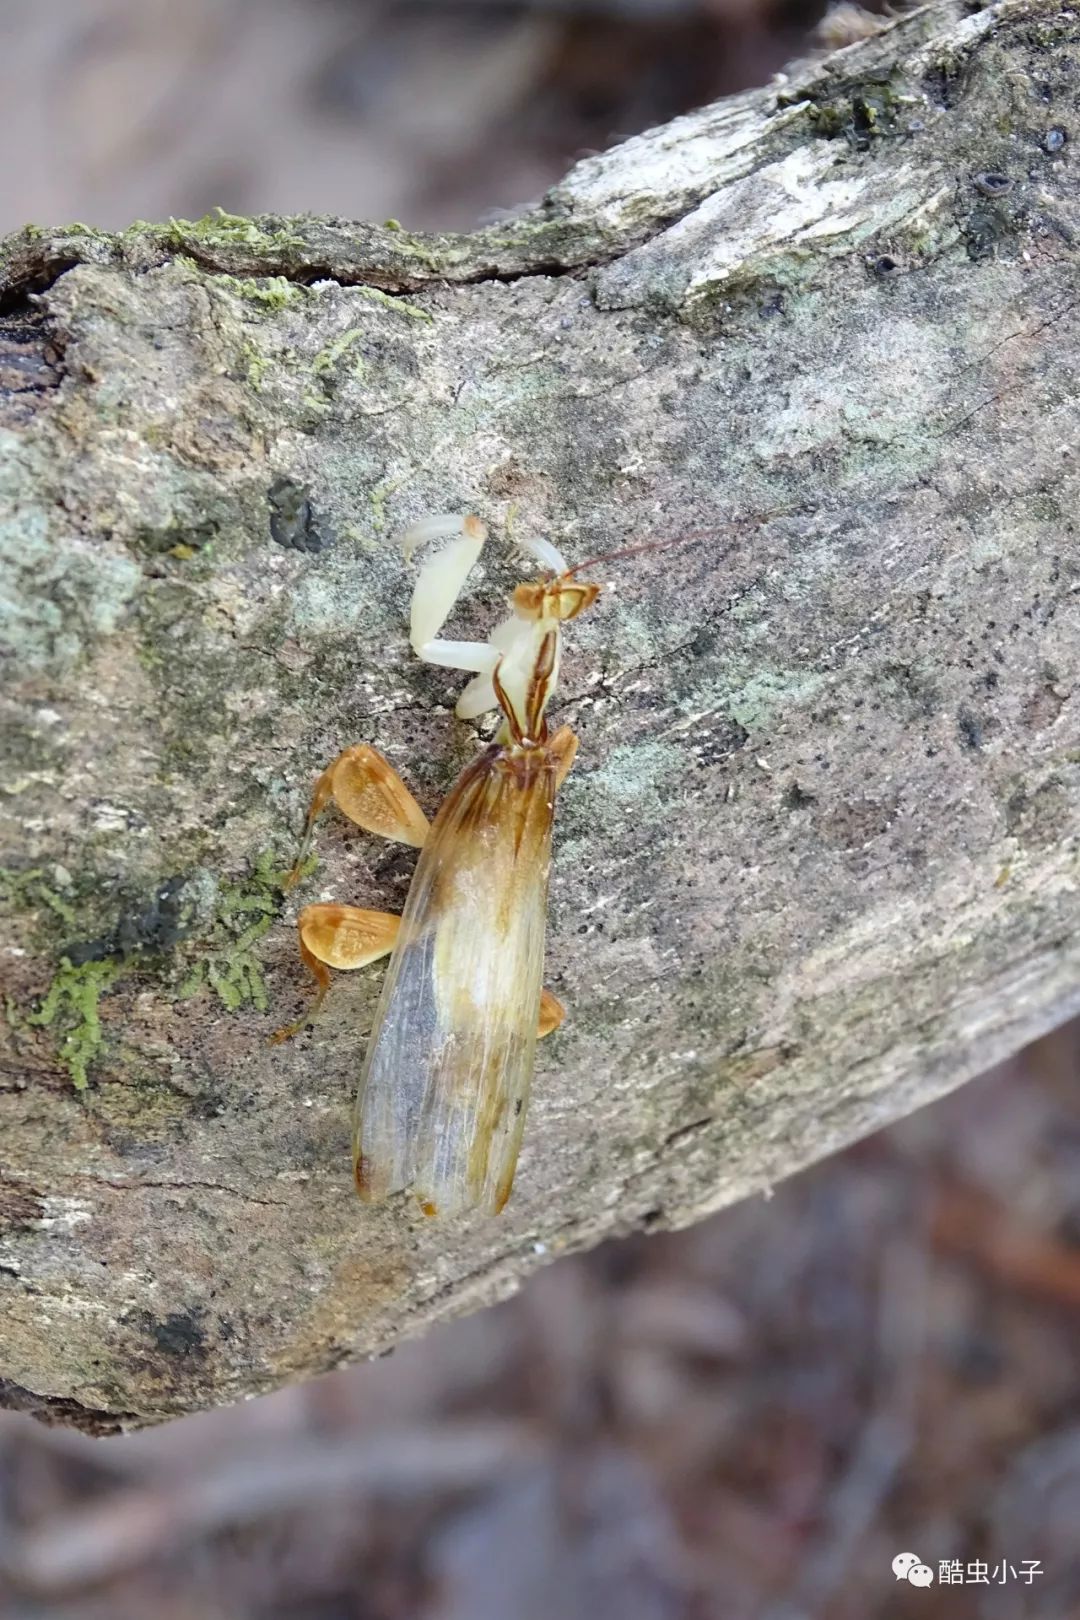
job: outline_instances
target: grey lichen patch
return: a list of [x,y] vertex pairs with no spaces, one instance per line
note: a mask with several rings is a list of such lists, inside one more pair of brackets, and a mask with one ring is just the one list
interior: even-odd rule
[[731,718],[753,738],[767,735],[777,716],[790,708],[811,701],[821,690],[827,678],[821,673],[810,670],[763,670],[752,677],[742,686],[727,697],[726,706]]
[[681,741],[659,740],[613,747],[597,765],[581,776],[561,811],[560,832],[570,846],[570,859],[576,859],[573,842],[593,823],[600,804],[606,803],[605,815],[620,823],[623,818],[652,813],[671,790],[678,792],[687,780],[687,756]]
[[68,667],[81,661],[99,637],[111,634],[121,622],[141,579],[137,565],[110,544],[93,544],[71,533],[59,540],[63,521],[48,495],[52,481],[48,459],[27,446],[19,434],[0,430],[0,650],[23,670]]
[[[331,539],[329,529],[301,486],[286,478],[277,486],[271,508],[265,482],[259,490],[245,481],[243,501],[237,501],[232,522],[193,556],[179,559],[174,549],[148,574],[132,615],[133,643],[149,689],[156,697],[160,719],[155,751],[155,775],[163,788],[175,793],[190,783],[192,792],[211,761],[246,756],[258,739],[270,740],[279,724],[277,716],[304,692],[305,649],[299,646],[277,657],[288,612],[288,593],[295,588],[291,559],[302,569],[308,556]],[[199,822],[211,832],[224,808],[211,799],[170,838],[170,846],[197,858]],[[239,769],[227,795],[229,812],[234,814],[259,801],[260,786]]]
[[1003,201],[986,199],[978,202],[962,217],[961,230],[968,255],[973,261],[990,257],[1012,239],[1018,239],[1024,230],[1025,220],[1024,210]]
[[384,544],[375,544],[367,530],[376,531],[375,519],[354,524],[347,543],[338,544],[296,578],[287,602],[282,605],[284,631],[300,645],[311,649],[316,662],[326,656],[343,658],[342,674],[349,668],[353,687],[387,678],[386,659],[376,650],[357,651],[357,636],[380,618],[379,606],[390,601],[401,604],[395,627],[387,634],[405,640],[408,580],[399,555]]
[[[902,460],[907,474],[913,476],[932,465],[937,446],[926,430],[927,416],[949,398],[951,334],[947,326],[930,326],[906,310],[890,309],[887,321],[865,295],[862,301],[851,298],[846,364],[841,365],[824,353],[812,372],[790,380],[783,398],[770,413],[761,413],[755,426],[754,449],[766,464],[807,455],[829,455],[839,458],[871,486],[881,477],[894,478],[896,460]],[[817,296],[793,318],[804,329],[819,318],[821,307]],[[889,468],[882,468],[879,452],[888,446],[892,459]]]
[[106,1134],[111,1147],[123,1158],[149,1151],[156,1153],[183,1139],[185,1132],[190,1132],[193,1113],[204,1114],[213,1108],[213,1092],[195,1098],[173,1083],[168,1069],[160,1063],[149,1063],[144,1053],[124,1042],[122,1030],[116,1030],[110,1063],[100,1066],[85,1101],[97,1127]]
[[915,168],[838,167],[828,147],[801,146],[749,177],[717,192],[664,233],[595,275],[596,298],[602,309],[648,307],[668,309],[685,317],[703,315],[719,299],[744,295],[752,287],[800,288],[819,276],[828,257],[857,250],[871,236],[896,227],[905,217],[925,207],[925,181]]
[[1075,838],[1072,809],[1074,803],[1076,768],[1057,767],[1036,780],[1024,780],[1012,783],[1004,806],[1006,830],[1023,848],[1044,849],[1060,846]]

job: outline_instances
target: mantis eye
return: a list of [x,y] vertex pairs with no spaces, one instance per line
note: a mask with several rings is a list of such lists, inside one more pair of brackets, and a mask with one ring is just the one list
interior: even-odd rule
[[563,587],[559,592],[558,597],[557,616],[562,620],[569,620],[592,606],[600,593],[601,587],[595,584],[576,584]]

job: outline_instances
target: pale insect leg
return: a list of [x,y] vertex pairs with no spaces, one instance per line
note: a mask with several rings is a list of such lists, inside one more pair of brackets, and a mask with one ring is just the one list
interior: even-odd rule
[[487,534],[486,528],[477,517],[445,515],[424,520],[406,532],[401,541],[407,560],[419,546],[444,538],[448,543],[422,565],[412,597],[410,628],[411,645],[420,657],[427,658],[426,647],[435,641],[462,590],[467,575],[479,557]]
[[486,643],[436,639],[414,649],[422,660],[435,665],[469,671],[477,674],[490,675],[501,655],[497,649]]
[[557,576],[568,572],[569,565],[557,547],[551,542],[543,538],[537,537],[530,538],[515,536],[515,544],[538,561]]
[[455,707],[455,715],[462,720],[475,719],[497,707],[497,699],[493,682],[489,674],[478,674],[464,689]]

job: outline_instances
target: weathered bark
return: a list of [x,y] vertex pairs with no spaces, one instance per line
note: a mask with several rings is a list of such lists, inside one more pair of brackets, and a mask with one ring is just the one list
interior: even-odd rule
[[[865,43],[582,164],[535,212],[455,241],[327,220],[211,220],[124,233],[25,231],[1,249],[0,442],[7,657],[3,770],[9,1041],[0,1077],[2,1361],[9,1401],[91,1427],[159,1419],[320,1371],[504,1293],[545,1257],[618,1231],[694,1220],[936,1096],[1078,1008],[1076,362],[1080,349],[1075,156],[1080,30],[1076,13],[1024,0],[971,14],[948,4],[914,14]],[[344,744],[365,738],[387,752],[432,810],[477,741],[449,712],[460,678],[418,665],[404,639],[410,578],[388,536],[416,515],[468,507],[558,539],[574,558],[660,534],[698,538],[606,569],[620,588],[570,629],[558,714],[582,734],[581,758],[559,804],[548,974],[570,1017],[542,1052],[518,1185],[504,1217],[428,1223],[407,1200],[370,1212],[351,1195],[347,1121],[380,969],[339,981],[316,1032],[280,1049],[265,1040],[307,994],[276,875],[291,860],[313,774]],[[413,860],[330,818],[304,895],[399,906]],[[516,574],[497,539],[461,632],[483,636]]]

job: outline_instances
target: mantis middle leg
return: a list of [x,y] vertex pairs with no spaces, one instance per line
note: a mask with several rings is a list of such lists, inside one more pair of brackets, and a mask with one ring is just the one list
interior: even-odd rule
[[[295,886],[319,816],[332,800],[355,824],[380,836],[421,847],[431,825],[399,775],[378,751],[363,743],[345,750],[318,778],[310,806],[300,855],[283,888]],[[314,999],[301,1018],[275,1031],[270,1040],[283,1043],[315,1020],[331,984],[330,967],[350,972],[392,952],[401,922],[397,914],[334,903],[318,903],[304,907],[297,920],[300,955],[318,985]],[[544,989],[538,1013],[538,1034],[541,1039],[559,1027],[566,1011],[554,995]],[[561,781],[572,758],[572,752],[557,780]]]

